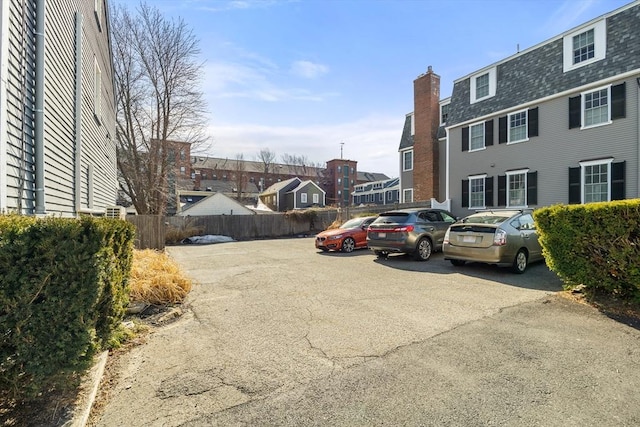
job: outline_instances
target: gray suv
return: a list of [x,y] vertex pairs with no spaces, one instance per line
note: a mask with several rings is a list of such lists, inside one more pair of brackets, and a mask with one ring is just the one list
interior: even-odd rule
[[433,251],[441,251],[444,236],[450,225],[457,220],[451,213],[440,209],[422,209],[405,209],[386,212],[381,214],[369,227],[367,231],[367,239],[368,247],[379,257],[386,257],[392,253],[401,253],[412,254],[415,260],[424,261],[429,259]]

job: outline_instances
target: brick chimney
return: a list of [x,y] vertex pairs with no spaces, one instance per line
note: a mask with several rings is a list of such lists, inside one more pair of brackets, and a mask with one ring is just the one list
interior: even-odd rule
[[415,128],[414,139],[414,166],[413,171],[414,201],[429,201],[432,197],[438,199],[439,193],[439,159],[437,135],[439,124],[440,76],[434,73],[430,65],[426,74],[420,75],[414,82],[414,124]]

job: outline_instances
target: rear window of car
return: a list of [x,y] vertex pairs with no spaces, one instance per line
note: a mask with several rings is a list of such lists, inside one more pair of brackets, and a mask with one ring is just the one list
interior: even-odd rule
[[383,213],[373,222],[377,224],[382,223],[396,223],[400,224],[406,222],[409,217],[409,213],[403,213],[393,212],[391,213]]
[[464,223],[485,224],[499,224],[505,221],[511,217],[511,215],[498,215],[492,214],[494,215],[478,215],[470,216],[465,218],[460,222]]

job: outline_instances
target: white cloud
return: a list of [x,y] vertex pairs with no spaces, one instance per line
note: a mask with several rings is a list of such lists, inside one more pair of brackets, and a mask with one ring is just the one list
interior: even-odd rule
[[237,123],[215,124],[209,127],[209,131],[213,142],[208,156],[234,158],[238,154],[243,154],[245,159],[253,159],[261,149],[268,148],[276,153],[278,161],[284,153],[306,156],[311,162],[323,164],[330,159],[340,158],[340,143],[343,142],[343,158],[358,161],[358,169],[362,171],[384,173],[391,177],[398,176],[398,152],[404,117],[392,117],[370,116],[352,122],[326,125],[312,125],[299,127],[258,125],[247,123]]
[[308,61],[300,60],[302,61],[295,61],[292,63],[290,71],[293,75],[305,78],[312,79],[316,78],[329,72],[329,68],[323,64],[319,64]]

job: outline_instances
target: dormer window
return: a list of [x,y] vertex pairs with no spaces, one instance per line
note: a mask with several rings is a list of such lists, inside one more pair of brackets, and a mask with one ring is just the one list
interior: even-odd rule
[[470,103],[474,103],[495,96],[496,90],[496,67],[486,70],[472,76],[471,75],[470,88]]
[[587,65],[605,58],[606,52],[606,21],[603,19],[594,24],[580,29],[564,36],[563,39],[563,71],[566,72]]
[[441,126],[446,124],[448,119],[450,103],[448,103],[440,105],[440,122]]

